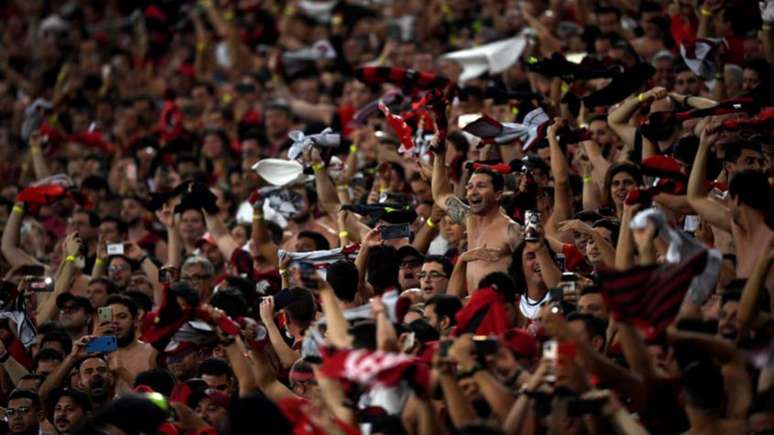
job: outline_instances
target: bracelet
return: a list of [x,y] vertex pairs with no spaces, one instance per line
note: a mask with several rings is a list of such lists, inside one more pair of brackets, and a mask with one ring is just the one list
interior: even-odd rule
[[75,256],[71,255],[70,255],[65,258],[66,263],[67,262],[71,262],[73,263],[78,259]]
[[196,43],[196,49],[198,52],[202,52],[205,51],[207,47],[207,43],[202,41]]
[[24,212],[24,207],[19,205],[14,205],[12,209],[12,213],[23,214]]
[[312,163],[312,168],[314,172],[314,173],[318,173],[322,171],[324,168],[323,164],[321,163],[314,163],[313,165]]
[[380,187],[379,189],[379,193],[381,193],[388,192],[389,190],[388,188],[384,187]]
[[264,217],[265,216],[261,213],[253,213],[253,219],[254,221],[258,220],[262,220]]
[[643,93],[639,93],[636,98],[641,103],[645,101],[645,94]]
[[36,147],[32,147],[30,150],[30,151],[33,156],[38,155],[42,154],[41,153],[40,149],[39,149]]
[[351,144],[349,148],[349,153],[352,154],[356,154],[359,150],[358,146],[355,144]]
[[100,258],[97,258],[95,261],[95,265],[99,266],[103,266],[106,265],[106,261]]
[[289,6],[285,8],[284,13],[285,16],[288,17],[293,16],[291,15],[295,14],[296,10],[294,6]]
[[712,11],[706,8],[701,8],[700,11],[701,16],[705,17],[709,17],[713,15]]
[[338,185],[336,188],[338,192],[348,192],[349,188],[347,185]]
[[431,218],[428,218],[426,221],[427,226],[430,228],[435,228],[436,224],[434,223],[433,222]]
[[338,235],[339,235],[340,238],[345,238],[349,236],[349,235],[348,231],[340,231]]
[[584,176],[583,175],[582,180],[584,184],[592,182],[593,179],[592,176]]

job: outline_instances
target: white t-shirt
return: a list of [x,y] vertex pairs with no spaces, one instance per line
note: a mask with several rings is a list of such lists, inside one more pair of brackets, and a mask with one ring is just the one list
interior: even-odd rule
[[535,320],[538,316],[538,313],[541,305],[548,301],[550,297],[550,292],[546,291],[542,299],[538,301],[534,300],[530,298],[525,294],[520,298],[520,305],[519,307],[522,314],[527,318],[531,320]]

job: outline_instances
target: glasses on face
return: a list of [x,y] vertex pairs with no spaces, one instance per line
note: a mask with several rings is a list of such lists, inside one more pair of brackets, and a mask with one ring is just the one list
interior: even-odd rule
[[20,407],[18,408],[7,408],[5,412],[6,416],[10,418],[18,415],[19,416],[23,416],[30,412],[30,407]]
[[420,267],[422,263],[420,260],[408,260],[400,263],[399,267],[402,269],[413,268]]
[[685,85],[694,84],[698,81],[697,80],[696,78],[688,78],[690,79],[682,80],[676,80],[676,85]]
[[183,280],[189,281],[193,283],[198,282],[205,282],[210,279],[210,276],[206,274],[200,274],[196,275],[193,275],[183,276],[182,279]]
[[297,380],[292,382],[292,390],[297,391],[295,392],[301,393],[306,391],[317,384],[317,382],[313,380]]
[[444,278],[448,277],[444,274],[436,271],[431,271],[429,272],[421,272],[417,274],[417,276],[420,280],[428,277],[433,280],[436,280],[442,278]]
[[81,309],[80,305],[72,304],[70,305],[66,305],[61,308],[60,311],[64,313],[73,313]]
[[108,267],[108,272],[115,272],[128,271],[132,268],[130,266],[125,264],[120,264],[122,265],[112,265]]

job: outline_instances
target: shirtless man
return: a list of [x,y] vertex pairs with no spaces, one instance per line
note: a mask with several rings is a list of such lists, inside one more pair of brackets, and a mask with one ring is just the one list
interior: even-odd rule
[[435,203],[442,208],[451,219],[457,223],[466,225],[467,231],[467,251],[477,250],[481,252],[496,253],[496,261],[484,261],[485,254],[481,259],[471,261],[466,270],[466,282],[469,293],[477,288],[479,281],[489,273],[497,271],[507,271],[511,263],[511,254],[521,241],[522,235],[521,226],[512,220],[501,210],[499,202],[503,194],[504,184],[502,175],[487,168],[478,168],[470,178],[466,186],[467,205],[452,193],[445,163],[445,151],[442,150],[436,153],[433,166],[432,185],[432,192]]
[[768,201],[770,187],[765,173],[760,170],[761,165],[744,166],[741,161],[733,165],[727,165],[726,169],[731,173],[728,194],[728,200],[724,203],[706,194],[704,186],[709,148],[717,139],[717,133],[709,132],[706,127],[701,135],[700,143],[691,173],[687,190],[688,203],[702,218],[718,229],[732,234],[735,245],[737,263],[736,278],[747,278],[751,273],[757,259],[766,253],[774,242],[774,232],[766,225],[764,216]]
[[115,334],[118,344],[118,349],[115,353],[116,360],[121,362],[117,375],[116,390],[120,392],[130,389],[137,374],[143,371],[153,368],[154,351],[150,344],[141,342],[136,337],[136,330],[138,318],[137,306],[134,301],[123,295],[114,295],[108,298],[107,305],[112,311],[112,321],[101,323],[94,332],[98,335],[102,333]]

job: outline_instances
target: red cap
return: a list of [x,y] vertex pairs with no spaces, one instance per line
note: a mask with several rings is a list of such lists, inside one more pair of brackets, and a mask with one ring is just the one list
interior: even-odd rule
[[505,346],[515,355],[518,357],[529,358],[534,358],[538,356],[538,342],[536,338],[525,329],[517,328],[512,328],[501,335],[500,339]]
[[205,243],[207,243],[214,246],[218,246],[217,245],[214,239],[210,233],[208,232],[207,232],[195,242],[195,247],[199,248]]

